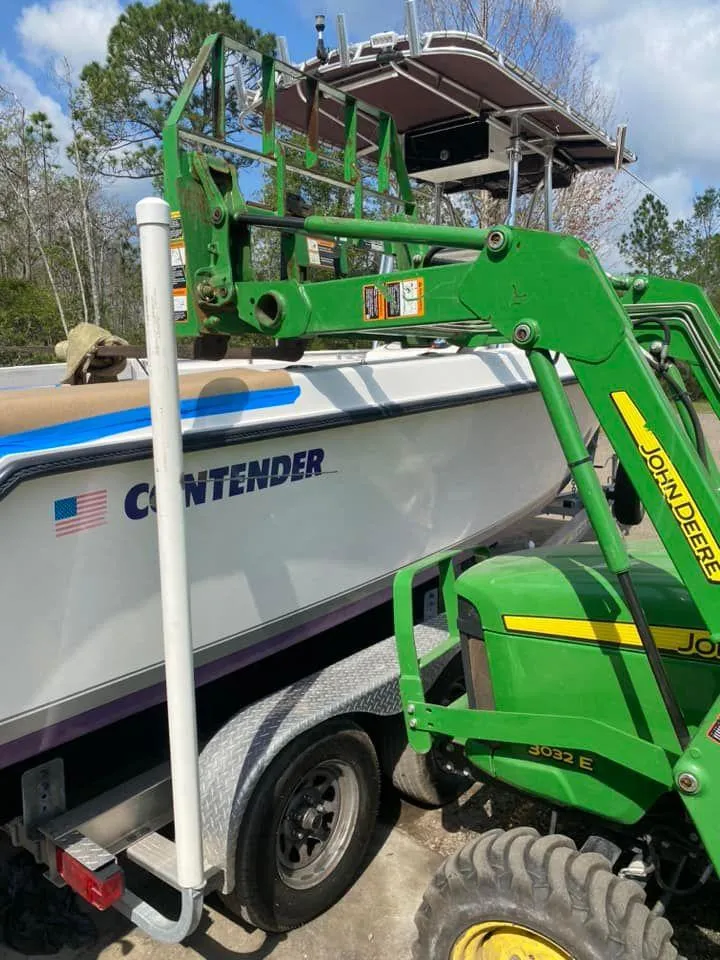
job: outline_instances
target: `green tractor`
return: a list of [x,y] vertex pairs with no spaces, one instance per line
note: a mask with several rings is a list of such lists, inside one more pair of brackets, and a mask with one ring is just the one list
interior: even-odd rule
[[[595,817],[598,825],[579,851],[567,837],[522,828],[482,835],[441,867],[417,916],[416,960],[674,960],[677,952],[665,911],[674,893],[699,889],[720,866],[720,671],[720,477],[680,372],[690,370],[716,417],[720,415],[720,319],[702,291],[690,284],[645,277],[610,278],[586,243],[570,236],[516,226],[519,194],[546,195],[546,226],[551,226],[551,187],[566,185],[578,170],[627,161],[622,140],[615,144],[487,50],[480,38],[466,38],[436,58],[434,34],[422,44],[411,32],[409,38],[376,37],[353,55],[324,53],[307,73],[217,36],[208,38],[164,130],[166,196],[177,216],[183,274],[178,280],[177,333],[196,337],[197,356],[222,357],[231,335],[257,333],[276,340],[278,352],[316,336],[358,334],[373,339],[411,337],[474,349],[508,341],[525,351],[598,543],[487,559],[456,576],[453,553],[423,560],[396,575],[394,597],[401,694],[409,745],[421,754],[450,739],[463,750],[477,779],[494,778],[536,798]],[[556,370],[557,355],[565,356],[622,466],[615,487],[615,514],[625,520],[645,509],[660,539],[654,544],[629,548],[616,522]],[[509,189],[508,222],[489,229],[420,223],[409,174],[435,184],[438,215],[451,188]],[[447,620],[447,641],[419,662],[413,637],[412,584],[417,575],[438,566]],[[420,667],[456,648],[463,657],[467,694],[448,705],[428,702]],[[349,195],[346,217],[308,215],[289,194],[290,178],[303,174]],[[273,208],[244,200],[238,185],[237,163],[262,163],[274,170],[277,202]],[[420,102],[402,92],[414,83],[449,113],[447,130],[434,122],[419,132],[401,113]],[[253,267],[253,242],[258,229],[275,236],[282,257],[278,277],[264,280]],[[501,91],[518,83],[517,100],[478,116],[465,75]],[[192,119],[202,77],[212,86],[212,115],[201,129]],[[378,250],[384,254],[381,269],[353,272],[351,262]],[[312,269],[319,248],[327,251],[326,272],[318,278]],[[503,166],[492,138],[507,137],[507,166]],[[467,102],[470,136],[455,116]],[[446,157],[451,129],[460,160]],[[261,149],[249,150],[244,137],[258,135]],[[319,152],[329,141],[335,153],[325,162]],[[368,157],[377,164],[374,179],[367,180]],[[485,155],[477,154],[480,132],[486,139]],[[226,77],[238,77],[227,96]],[[356,100],[358,88],[374,103]]]
[[[582,812],[595,820],[593,833],[579,850],[566,836],[523,828],[485,833],[445,863],[434,879],[417,914],[416,960],[674,960],[678,955],[665,912],[674,894],[694,894],[714,875],[720,862],[720,834],[713,812],[720,789],[720,522],[717,473],[674,358],[690,361],[716,414],[719,406],[714,371],[719,320],[699,290],[688,285],[651,278],[607,282],[606,307],[585,328],[571,316],[571,310],[528,311],[507,331],[528,350],[546,405],[592,523],[598,542],[490,558],[455,576],[451,554],[438,558],[451,637],[461,649],[468,695],[447,707],[427,702],[419,680],[408,605],[409,585],[430,559],[398,575],[395,594],[402,691],[409,741],[416,750],[427,751],[436,737],[451,737],[462,748],[477,779],[493,778],[562,809]],[[551,352],[565,352],[624,468],[623,510],[633,494],[647,510],[660,539],[632,544],[622,538],[554,371]]]

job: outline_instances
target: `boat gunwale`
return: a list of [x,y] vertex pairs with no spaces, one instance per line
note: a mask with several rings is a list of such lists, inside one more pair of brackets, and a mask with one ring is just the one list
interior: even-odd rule
[[[187,453],[233,446],[291,435],[303,435],[336,428],[355,426],[382,420],[398,418],[498,400],[504,397],[539,392],[535,381],[516,381],[454,394],[370,405],[351,409],[289,417],[282,420],[249,424],[231,424],[223,427],[195,428],[183,433],[183,451]],[[10,454],[0,464],[0,502],[24,482],[55,475],[152,459],[152,436],[104,443],[93,442],[60,450],[47,450],[30,454]],[[560,377],[564,385],[577,384],[577,378],[570,374]]]

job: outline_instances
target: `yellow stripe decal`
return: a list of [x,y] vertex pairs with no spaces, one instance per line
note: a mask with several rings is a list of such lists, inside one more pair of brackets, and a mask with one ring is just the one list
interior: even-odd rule
[[626,391],[615,391],[611,396],[622,418],[626,424],[653,479],[669,507],[683,535],[708,581],[720,584],[720,547],[671,459],[654,434],[648,427],[643,416]]
[[[640,648],[642,644],[634,624],[626,623],[545,617],[505,615],[503,619],[506,630],[516,633],[550,636],[555,638],[607,644],[625,647]],[[720,660],[720,645],[710,640],[707,630],[671,627],[651,626],[651,632],[659,649],[687,657]]]

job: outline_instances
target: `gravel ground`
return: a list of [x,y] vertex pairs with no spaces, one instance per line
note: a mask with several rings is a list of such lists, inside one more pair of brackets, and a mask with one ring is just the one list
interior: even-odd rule
[[[439,811],[422,810],[409,804],[404,804],[397,827],[445,857],[451,855],[480,832],[497,827],[506,829],[521,825],[530,825],[545,833],[549,829],[550,809],[545,804],[517,794],[495,783],[474,786],[455,803]],[[688,960],[718,960],[720,956],[720,890],[717,882],[712,882],[697,895],[686,900],[677,898],[670,904],[669,917],[675,926],[678,948]],[[591,824],[581,816],[569,813],[560,815],[557,829],[581,843],[592,829]],[[508,545],[515,549],[525,547],[530,537],[539,543],[552,526],[548,521],[542,520],[531,527],[513,532]],[[713,417],[703,415],[702,420],[708,444],[714,455],[720,457],[720,423]],[[655,531],[647,517],[640,526],[632,530],[629,539],[655,537]],[[596,464],[608,464],[611,449],[603,436],[597,450]]]

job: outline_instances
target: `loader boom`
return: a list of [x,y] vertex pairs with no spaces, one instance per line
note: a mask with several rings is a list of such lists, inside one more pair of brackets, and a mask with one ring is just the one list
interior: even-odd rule
[[[711,815],[720,789],[720,748],[707,736],[720,714],[720,697],[696,730],[689,730],[670,684],[633,583],[626,546],[613,518],[552,361],[552,354],[564,354],[706,625],[712,644],[720,644],[720,507],[717,466],[700,447],[687,406],[674,404],[655,374],[671,376],[676,399],[685,388],[669,357],[688,362],[715,413],[720,415],[720,319],[703,293],[692,285],[649,277],[610,278],[587,243],[569,236],[502,225],[488,230],[417,223],[415,203],[392,117],[312,77],[218,36],[209,38],[164,129],[167,198],[179,215],[186,252],[187,315],[178,318],[178,335],[261,333],[278,340],[351,333],[375,339],[392,336],[441,337],[462,347],[509,341],[526,351],[571,472],[584,501],[609,569],[617,576],[676,737],[675,780],[704,786],[682,793],[713,860],[720,864],[720,838]],[[261,148],[256,153],[228,134],[222,84],[232,56],[243,70],[249,63],[258,79],[253,99],[240,108],[259,125]],[[288,211],[286,178],[291,171],[327,181],[350,195],[347,218]],[[276,203],[272,209],[249,203],[240,192],[236,169],[228,155],[269,165],[274,170]],[[298,84],[307,106],[303,127],[290,137],[277,131],[276,99],[286,84]],[[260,229],[279,237],[283,263],[276,279],[259,279],[252,262],[252,241]],[[423,750],[434,727],[412,669],[403,669],[404,694],[416,717],[409,736]],[[394,258],[392,271],[352,277],[346,269],[348,248],[371,243]],[[204,71],[212,77],[212,113],[207,130],[187,123],[184,112]],[[312,279],[308,274],[308,243],[328,239],[336,251],[333,278]],[[343,125],[346,146],[339,175],[321,157],[323,121]],[[445,731],[454,735],[482,724],[477,711],[447,711]],[[449,264],[433,264],[430,252],[434,246],[475,251],[477,258]],[[377,174],[369,187],[358,144],[371,144],[379,157]],[[406,621],[397,632],[402,663],[413,663],[412,639]],[[637,762],[663,764],[655,749],[636,741]],[[587,722],[583,730],[597,742],[614,735]],[[522,722],[506,720],[505,740],[521,737]],[[487,718],[490,739],[503,740],[500,719]],[[633,744],[623,741],[627,767],[631,767]],[[554,717],[558,738],[570,718]],[[302,159],[291,163],[292,150]]]

